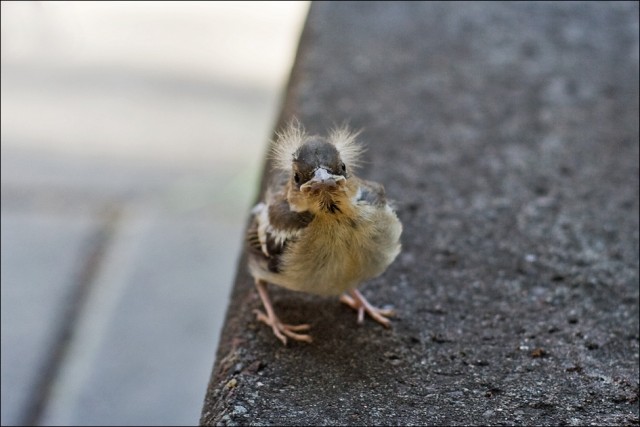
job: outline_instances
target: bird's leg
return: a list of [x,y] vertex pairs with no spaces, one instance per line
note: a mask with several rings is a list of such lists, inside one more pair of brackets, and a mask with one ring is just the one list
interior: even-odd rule
[[341,295],[340,301],[348,305],[353,309],[358,311],[358,323],[361,324],[364,322],[364,316],[365,312],[371,316],[376,321],[386,327],[390,327],[390,321],[386,318],[394,315],[393,310],[381,309],[372,306],[360,292],[356,289],[349,291],[350,295],[346,294]]
[[310,335],[303,334],[299,334],[296,332],[306,331],[310,329],[310,325],[306,324],[296,325],[290,325],[281,323],[274,311],[266,287],[266,282],[256,279],[255,284],[267,314],[266,315],[260,310],[254,310],[258,320],[272,327],[273,332],[278,339],[286,346],[288,337],[298,341],[302,341],[310,343],[312,339]]

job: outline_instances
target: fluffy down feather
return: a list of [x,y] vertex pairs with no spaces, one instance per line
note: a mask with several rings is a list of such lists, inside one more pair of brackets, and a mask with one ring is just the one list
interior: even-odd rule
[[[276,140],[273,142],[270,157],[273,161],[274,168],[283,171],[291,171],[291,162],[296,151],[307,141],[314,136],[307,134],[301,123],[294,118],[281,132],[276,133]],[[360,158],[364,150],[362,146],[358,144],[356,139],[361,131],[352,132],[346,125],[334,128],[330,131],[327,140],[335,146],[340,153],[342,160],[350,170],[358,167],[360,163]]]

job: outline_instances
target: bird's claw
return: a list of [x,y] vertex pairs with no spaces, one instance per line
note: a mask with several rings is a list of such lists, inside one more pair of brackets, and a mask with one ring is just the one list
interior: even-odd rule
[[262,322],[272,327],[274,335],[285,345],[287,344],[287,337],[297,341],[301,341],[309,343],[313,341],[311,335],[296,333],[299,332],[307,331],[312,327],[308,324],[292,325],[281,323],[277,317],[270,318],[261,311],[256,309],[254,312],[256,314],[257,320]]
[[358,312],[357,322],[361,325],[364,321],[364,316],[366,312],[370,317],[388,329],[391,325],[391,321],[386,317],[391,317],[395,314],[393,310],[389,309],[382,309],[372,306],[360,292],[356,290],[350,291],[351,295],[345,294],[341,295],[340,300],[342,302],[349,306]]

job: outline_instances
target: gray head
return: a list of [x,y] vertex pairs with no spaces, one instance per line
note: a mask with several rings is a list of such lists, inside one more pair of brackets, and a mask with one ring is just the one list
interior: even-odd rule
[[306,141],[294,152],[292,166],[292,183],[303,191],[327,189],[333,189],[343,184],[347,177],[346,165],[342,160],[339,152],[335,145],[323,138],[319,137],[312,137]]

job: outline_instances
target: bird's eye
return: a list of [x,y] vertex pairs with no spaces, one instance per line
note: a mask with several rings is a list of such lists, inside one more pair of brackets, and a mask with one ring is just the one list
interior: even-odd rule
[[300,182],[300,175],[297,173],[295,173],[294,176],[294,180],[296,184],[299,184]]
[[346,173],[346,166],[343,162],[341,165],[341,168],[344,173],[345,171]]

